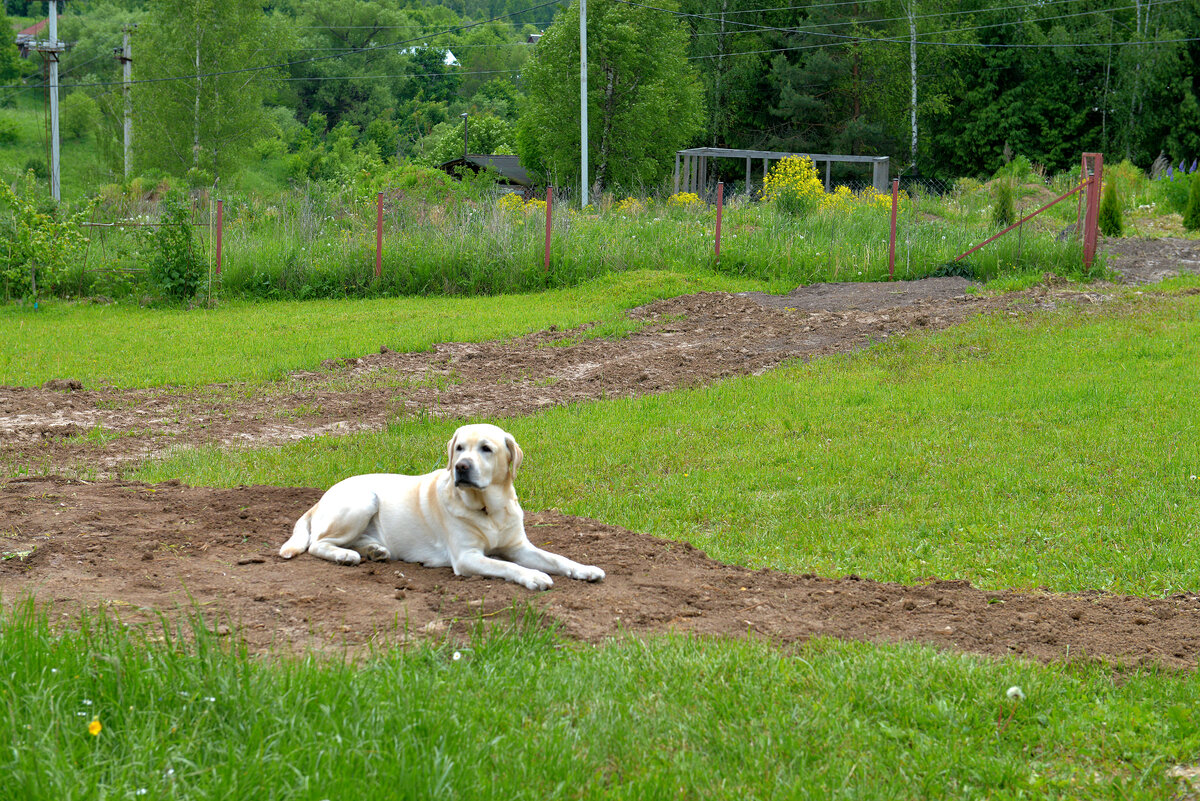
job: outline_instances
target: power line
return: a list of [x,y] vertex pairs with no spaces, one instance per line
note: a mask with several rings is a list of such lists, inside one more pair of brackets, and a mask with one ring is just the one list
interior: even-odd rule
[[[335,59],[354,54],[373,52],[416,44],[423,44],[426,40],[439,36],[447,35],[557,4],[559,0],[549,0],[523,10],[509,13],[478,22],[471,23],[415,38],[382,45],[376,45],[350,51],[262,66],[162,78],[142,79],[130,82],[136,84],[159,83],[177,81],[185,81],[238,74],[256,73],[270,70]],[[106,82],[76,83],[64,86],[63,88],[121,85],[122,81],[110,81]],[[0,89],[31,88],[27,86],[0,86]]]
[[[731,24],[758,31],[805,34],[858,42],[863,41],[866,37],[817,32],[809,29],[820,26],[799,25],[786,27],[761,25],[728,20],[724,20],[725,24]],[[716,16],[683,12],[647,5],[630,0],[613,0],[619,3],[681,17],[697,18],[713,22],[722,22],[721,18]],[[1124,6],[1038,18],[1030,21],[1042,22],[1136,8],[1136,5]],[[930,36],[948,33],[959,33],[1017,24],[1021,21],[1009,21],[926,33],[921,36]],[[871,38],[870,41],[886,41],[909,42],[910,36],[887,38]],[[1183,0],[1160,0],[1160,5],[1174,4]],[[927,44],[943,44],[936,42],[923,42]],[[1018,6],[1015,8],[1029,8],[1026,6]],[[806,49],[802,47],[794,49]]]
[[[1003,6],[965,11],[948,11],[914,15],[912,19],[928,19],[940,17],[971,16],[1009,10],[1027,10],[1031,8],[1027,3],[1018,5]],[[804,24],[803,29],[824,28],[859,24],[864,25],[888,22],[909,21],[909,16],[887,18],[863,19],[853,18],[832,22]],[[1086,0],[1047,0],[1036,7],[1040,9],[1065,3],[1083,2]],[[753,31],[735,31],[717,32],[694,33],[694,36],[734,35]],[[701,18],[716,22],[721,18],[706,15]],[[748,13],[749,12],[727,11],[722,14]],[[803,9],[809,7],[794,7]]]
[[294,77],[279,79],[286,82],[345,80],[380,79],[439,77],[456,77],[472,75],[499,74],[515,74],[521,72],[518,70],[484,70],[480,71],[431,73],[412,73],[381,75],[377,74],[369,75],[355,75],[300,77]]

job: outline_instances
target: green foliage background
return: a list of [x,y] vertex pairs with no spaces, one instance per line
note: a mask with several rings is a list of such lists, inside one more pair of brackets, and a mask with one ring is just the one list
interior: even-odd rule
[[[643,5],[595,0],[589,6],[590,171],[601,190],[662,189],[676,149],[699,145],[816,153],[887,154],[897,168],[944,180],[989,176],[1018,155],[1054,174],[1071,168],[1085,150],[1147,168],[1161,153],[1171,165],[1200,156],[1200,44],[1187,34],[1200,29],[1200,9],[1193,3],[1140,4],[1098,11],[1037,4],[1018,9],[1001,0],[961,4],[938,0],[796,5],[784,0],[685,0]],[[449,0],[433,5],[389,0],[287,0],[267,6],[247,0],[80,0],[64,6],[59,29],[72,46],[62,57],[64,106],[76,112],[70,135],[98,150],[110,178],[122,176],[120,64],[111,56],[124,26],[139,25],[133,35],[137,172],[227,184],[250,170],[264,187],[278,187],[289,179],[342,180],[350,169],[321,165],[326,136],[336,129],[357,150],[371,144],[374,159],[429,159],[450,141],[463,113],[516,128],[518,136],[499,136],[493,147],[517,150],[528,166],[567,186],[578,172],[578,5],[518,4],[513,0]],[[34,108],[44,103],[36,58],[22,61],[8,42],[0,47],[0,80],[29,82],[0,101]],[[34,22],[43,11],[37,4],[8,2],[17,28]],[[729,183],[744,175],[739,164],[714,162],[709,170]],[[911,47],[916,38],[915,138]],[[835,169],[833,179],[864,178],[851,168]],[[327,121],[322,131],[305,128],[314,112]],[[72,94],[88,95],[100,109],[95,122],[86,103]]]

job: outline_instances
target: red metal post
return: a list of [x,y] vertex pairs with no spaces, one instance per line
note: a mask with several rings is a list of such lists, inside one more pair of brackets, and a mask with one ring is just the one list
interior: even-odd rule
[[721,230],[723,203],[723,182],[718,182],[717,189],[717,210],[715,234],[715,257],[719,263],[720,252]]
[[553,187],[547,187],[546,202],[546,220],[545,239],[544,262],[544,271],[548,273],[550,264],[551,225],[552,221],[552,205]]
[[890,222],[889,247],[889,280],[894,279],[896,231],[897,223],[898,197],[898,179],[893,179],[892,186],[892,198]]
[[216,236],[216,274],[220,276],[222,265],[222,243],[223,221],[223,200],[217,199],[217,205]]
[[1098,215],[1101,189],[1103,166],[1103,156],[1099,153],[1086,153],[1084,156],[1085,164],[1090,157],[1094,165],[1092,175],[1089,180],[1086,199],[1087,205],[1084,222],[1084,269],[1090,269],[1096,251],[1098,234]]
[[377,196],[376,246],[375,275],[377,279],[381,277],[382,269],[382,248],[383,228],[382,224],[383,218],[383,192],[379,192]]

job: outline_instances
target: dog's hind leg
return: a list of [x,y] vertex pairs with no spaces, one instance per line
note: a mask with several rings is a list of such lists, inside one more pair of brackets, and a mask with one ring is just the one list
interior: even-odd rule
[[299,518],[294,526],[292,535],[281,548],[279,552],[283,558],[290,559],[308,550],[311,534],[310,530],[311,518],[316,506],[314,505]]
[[340,564],[357,565],[363,557],[356,551],[351,549],[370,526],[379,510],[379,499],[373,492],[348,490],[333,497],[328,495],[319,503],[311,521],[311,540],[308,550],[314,555]]

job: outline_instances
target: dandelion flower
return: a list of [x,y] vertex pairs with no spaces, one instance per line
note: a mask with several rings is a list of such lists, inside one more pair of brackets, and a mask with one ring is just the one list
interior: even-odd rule
[[98,736],[102,729],[102,725],[98,719],[93,719],[88,726],[88,732],[93,736]]
[[1020,686],[1011,686],[1006,692],[1006,696],[1010,701],[1019,702],[1025,700],[1025,695]]

